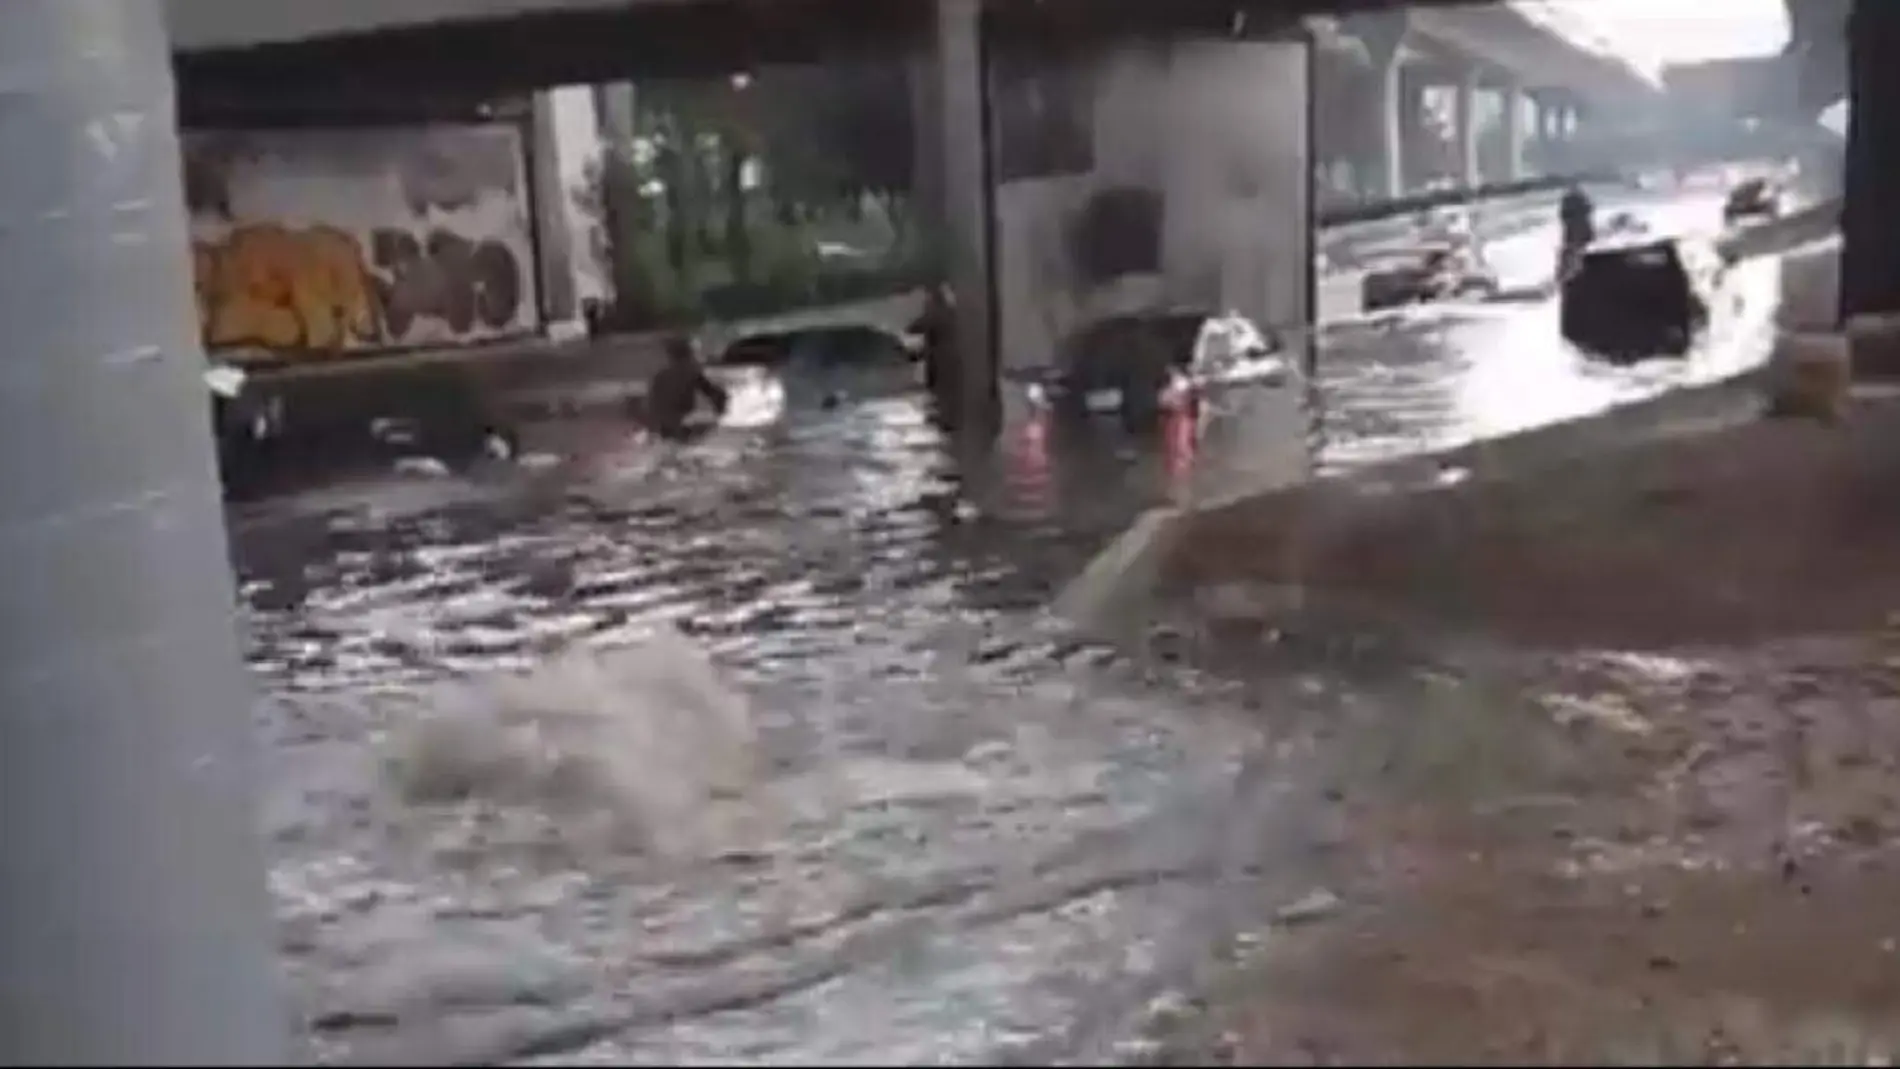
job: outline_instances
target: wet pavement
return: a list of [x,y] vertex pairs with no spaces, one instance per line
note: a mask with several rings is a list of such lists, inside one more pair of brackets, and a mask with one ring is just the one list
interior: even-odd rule
[[[455,478],[391,475],[237,509],[231,518],[253,664],[263,685],[273,877],[296,1002],[320,1057],[425,1061],[1067,1062],[1138,1057],[1137,1036],[1157,996],[1198,984],[1208,949],[1328,884],[1328,801],[1310,775],[1308,713],[1323,706],[1309,674],[1230,679],[1183,664],[1163,632],[1140,651],[1082,643],[1042,611],[1050,596],[1139,510],[1171,493],[1166,458],[1124,447],[1084,455],[956,457],[911,396],[872,389],[836,408],[791,404],[780,419],[666,452],[636,445],[613,423],[531,427],[526,448],[564,458],[552,466],[495,463]],[[1748,316],[1722,314],[1713,341],[1686,364],[1597,371],[1559,342],[1549,301],[1423,310],[1331,327],[1322,354],[1323,468],[1559,419],[1747,362],[1748,329],[1773,267],[1741,276]],[[742,704],[759,760],[742,792],[711,807],[735,817],[664,851],[587,835],[534,800],[471,791],[452,803],[408,794],[390,756],[408,721],[470,699],[443,683],[535,671],[550,702],[646,789],[696,777],[659,744],[716,705]],[[683,685],[681,660],[641,636],[672,623],[718,663],[723,683]],[[1549,230],[1517,236],[1494,254],[1525,275],[1555,258]],[[1669,227],[1713,226],[1714,202],[1650,208]]]
[[[1411,633],[1431,635],[1429,666],[1377,682],[1330,677],[1351,698],[1320,727],[1338,740],[1316,752],[1346,813],[1337,834],[1356,871],[1333,885],[1345,902],[1326,922],[1249,941],[1209,1013],[1169,1038],[1183,1065],[1214,1056],[1239,1064],[1891,1064],[1896,1051],[1893,884],[1900,828],[1894,794],[1899,512],[1888,504],[1900,429],[1893,396],[1866,393],[1838,424],[1752,418],[1561,463],[1528,478],[1468,483],[1356,526],[1301,562],[1311,600],[1340,595],[1413,614]],[[1220,628],[1257,661],[1265,619],[1231,614]],[[1248,581],[1238,565],[1216,573],[1225,590]],[[1244,553],[1264,531],[1229,528]]]
[[[1447,448],[1589,414],[1678,386],[1718,380],[1765,360],[1779,271],[1772,259],[1738,264],[1723,288],[1708,331],[1686,360],[1654,360],[1623,369],[1596,363],[1557,339],[1558,307],[1553,299],[1532,299],[1519,303],[1446,305],[1336,322],[1328,331],[1319,370],[1325,436],[1319,467],[1334,472],[1387,457]],[[1721,230],[1720,197],[1707,194],[1676,199],[1635,194],[1603,206],[1601,214],[1629,212],[1659,234],[1713,235]],[[1494,241],[1487,251],[1506,291],[1534,286],[1549,276],[1557,236],[1550,227],[1539,227]]]

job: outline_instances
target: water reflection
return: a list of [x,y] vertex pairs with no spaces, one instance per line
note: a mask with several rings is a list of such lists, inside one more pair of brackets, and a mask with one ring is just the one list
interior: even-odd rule
[[[447,943],[474,918],[512,939],[511,961],[557,958],[584,978],[542,1015],[572,1030],[564,1058],[993,1061],[1028,1040],[1084,1042],[1078,1022],[1115,1018],[1201,957],[1222,917],[1251,918],[1274,900],[1240,871],[1314,880],[1309,863],[1265,863],[1295,835],[1229,827],[1241,764],[1264,745],[1258,693],[1081,642],[1042,615],[1045,601],[1141,508],[1184,495],[1210,497],[1304,471],[1313,404],[1326,412],[1319,464],[1329,469],[1572,414],[1746,360],[1721,350],[1673,368],[1599,371],[1561,345],[1549,304],[1429,309],[1328,334],[1318,382],[1238,394],[1192,436],[1052,435],[1018,425],[991,451],[958,454],[899,380],[834,375],[817,398],[786,388],[780,419],[676,449],[635,445],[622,427],[546,427],[535,447],[589,462],[461,480],[380,479],[247,509],[233,523],[254,665],[274,696],[265,711],[279,903],[296,935],[291,970],[314,1014],[344,991],[368,991],[364,946],[400,929],[411,947]],[[846,784],[850,806],[812,808],[742,860],[553,854],[535,822],[491,810],[391,810],[379,786],[377,738],[429,699],[428,682],[541,664],[579,642],[612,646],[665,622],[683,628],[753,701],[760,747],[781,799],[819,773]],[[1302,817],[1299,806],[1279,800],[1239,810]],[[1234,909],[1204,909],[1217,884]],[[1747,333],[1722,325],[1712,346]]]
[[[1648,361],[1620,369],[1594,360],[1563,341],[1558,332],[1558,305],[1551,296],[1492,304],[1451,303],[1339,324],[1326,333],[1317,390],[1326,428],[1317,463],[1322,472],[1335,473],[1390,457],[1453,446],[1583,416],[1680,386],[1713,381],[1748,369],[1766,358],[1778,286],[1778,265],[1759,259],[1734,267],[1719,290],[1709,329],[1685,359]],[[1508,290],[1547,281],[1558,244],[1554,227],[1541,227],[1493,244],[1489,252]],[[1720,199],[1702,195],[1619,205],[1658,232],[1703,238],[1720,227]]]

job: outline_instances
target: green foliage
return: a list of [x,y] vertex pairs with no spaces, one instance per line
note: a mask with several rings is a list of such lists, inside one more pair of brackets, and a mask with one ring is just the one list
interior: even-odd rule
[[658,82],[639,85],[634,142],[610,147],[574,193],[577,205],[597,223],[596,259],[605,265],[617,299],[601,320],[612,331],[687,324],[704,318],[764,315],[797,307],[882,296],[918,284],[929,243],[909,221],[910,113],[903,66],[889,64],[849,68],[786,68],[764,71],[742,81]]

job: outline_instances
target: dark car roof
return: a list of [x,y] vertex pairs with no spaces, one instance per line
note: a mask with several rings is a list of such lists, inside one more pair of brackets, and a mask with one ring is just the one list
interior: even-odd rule
[[1211,313],[1193,310],[1170,310],[1157,312],[1113,315],[1084,324],[1069,336],[1069,347],[1085,343],[1097,344],[1117,337],[1136,334],[1158,337],[1165,342],[1191,346]]
[[1213,313],[1191,309],[1173,309],[1152,312],[1113,315],[1089,322],[1073,331],[1060,343],[1057,366],[1071,373],[1081,373],[1084,378],[1091,378],[1129,360],[1141,360],[1162,352],[1169,363],[1184,364],[1190,360],[1203,325]]
[[1679,258],[1676,242],[1673,238],[1659,238],[1650,233],[1628,232],[1612,234],[1588,249],[1585,255],[1590,258],[1608,257],[1627,258],[1649,253],[1673,259]]

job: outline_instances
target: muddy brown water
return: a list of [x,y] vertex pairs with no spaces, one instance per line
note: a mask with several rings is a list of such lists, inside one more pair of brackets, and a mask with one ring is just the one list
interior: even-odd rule
[[[1042,607],[1133,515],[1171,493],[1165,458],[1123,443],[1080,454],[957,456],[910,395],[849,394],[845,403],[663,453],[634,446],[613,422],[531,428],[523,446],[569,459],[558,467],[489,464],[453,478],[389,475],[235,509],[232,535],[267,748],[267,813],[285,958],[300,1019],[318,1057],[436,1062],[1128,1060],[1155,998],[1200,983],[1209,948],[1332,880],[1326,831],[1337,811],[1313,773],[1336,742],[1314,731],[1338,704],[1339,647],[1327,644],[1248,679],[1195,667],[1181,627],[1159,627],[1134,651],[1082,642]],[[675,626],[718,667],[717,694],[743,699],[759,761],[737,804],[774,817],[740,835],[670,852],[580,834],[534,797],[472,789],[456,800],[407,796],[389,766],[391,737],[416,716],[456,712],[440,683],[533,672],[570,722],[653,732],[700,701],[664,657],[629,653],[657,626]],[[1683,367],[1600,373],[1557,343],[1550,307],[1435,309],[1336,329],[1328,339],[1320,392],[1327,415],[1323,464],[1343,465],[1586,410],[1720,366],[1721,355]],[[1524,263],[1549,260],[1533,236],[1521,239]],[[695,773],[652,766],[650,787]]]

